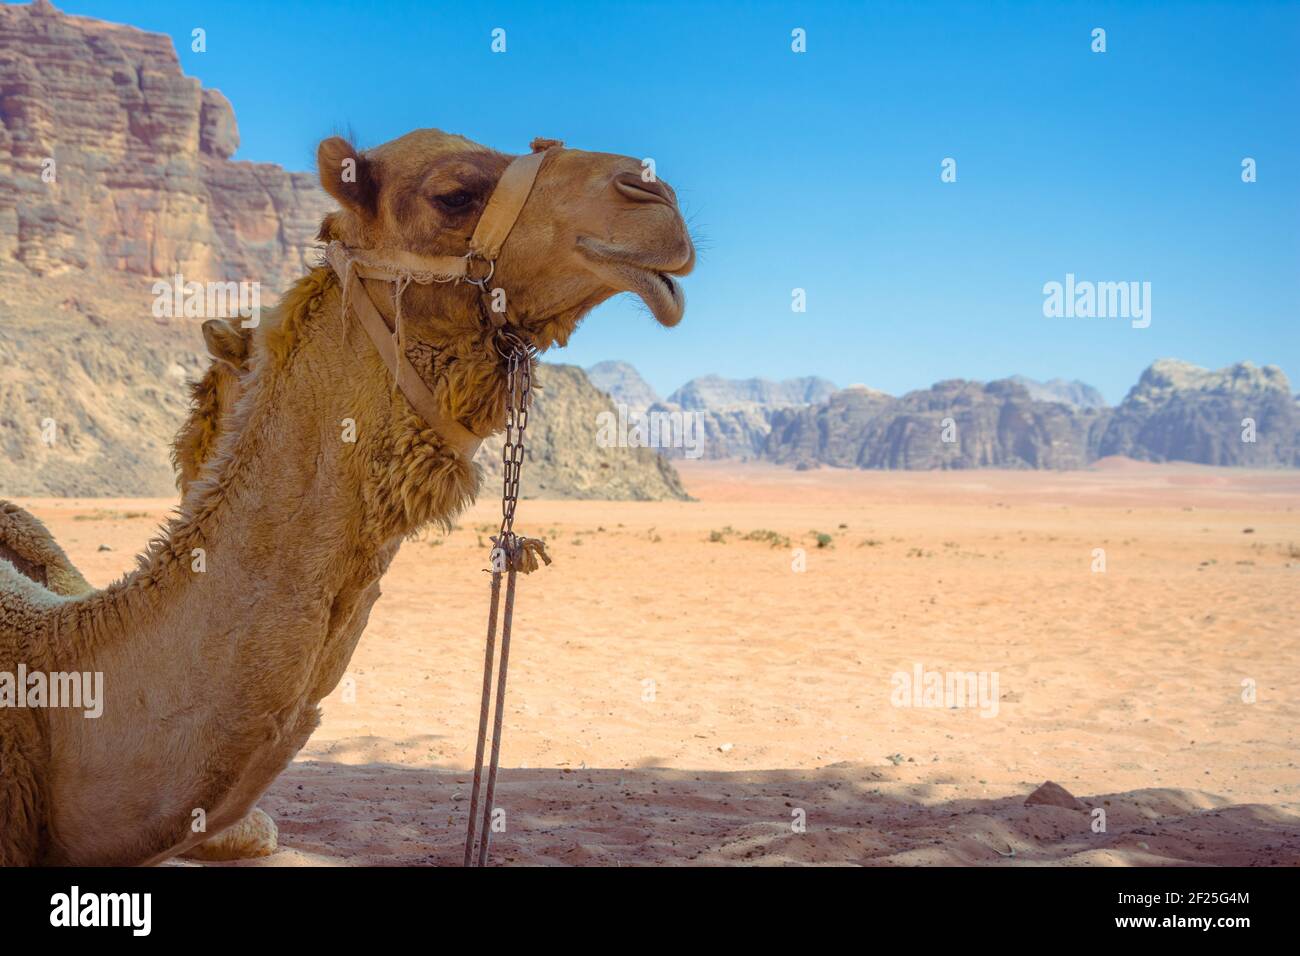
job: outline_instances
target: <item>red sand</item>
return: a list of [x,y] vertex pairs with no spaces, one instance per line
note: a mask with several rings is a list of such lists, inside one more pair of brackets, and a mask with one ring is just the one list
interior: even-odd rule
[[[499,796],[508,826],[493,842],[497,862],[530,864],[763,863],[1156,865],[1161,864],[1300,864],[1300,675],[1300,473],[1103,463],[1092,472],[798,472],[755,465],[688,463],[681,470],[696,503],[521,502],[519,529],[549,538],[556,564],[523,582],[512,662]],[[279,822],[282,850],[250,865],[452,864],[460,861],[476,725],[487,586],[484,545],[497,505],[484,501],[444,541],[432,536],[403,546],[349,672],[355,703],[339,689],[323,702],[323,726],[260,803]],[[172,502],[27,500],[96,585],[127,569]],[[915,669],[997,674],[997,709],[893,706],[893,676]],[[1025,796],[1049,778],[1076,795],[1089,810],[1023,805]],[[1096,548],[1105,549],[1106,572],[1093,573]],[[1105,810],[1105,832],[1094,832],[1094,808]],[[777,545],[743,535],[775,531]]]

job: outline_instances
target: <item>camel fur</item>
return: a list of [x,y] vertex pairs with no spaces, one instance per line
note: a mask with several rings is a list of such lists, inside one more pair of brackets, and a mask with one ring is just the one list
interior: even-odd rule
[[[183,496],[214,451],[223,415],[231,409],[238,397],[239,376],[246,370],[248,332],[219,319],[210,319],[203,324],[204,339],[213,362],[199,380],[191,384],[190,414],[173,441],[171,456],[180,490]],[[9,560],[19,572],[59,595],[70,596],[88,593],[92,588],[40,520],[16,504],[0,499],[0,557]],[[185,853],[186,857],[209,860],[228,860],[261,857],[276,851],[279,831],[269,814],[256,807],[247,816],[223,831],[212,835]]]

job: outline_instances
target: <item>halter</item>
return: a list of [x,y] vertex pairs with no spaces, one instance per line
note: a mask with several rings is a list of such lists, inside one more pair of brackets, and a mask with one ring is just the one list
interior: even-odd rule
[[[476,286],[484,296],[491,294],[487,284],[495,275],[495,264],[533,188],[546,157],[564,148],[558,141],[534,139],[531,153],[513,159],[496,185],[470,239],[468,251],[464,255],[424,256],[402,251],[384,251],[349,248],[337,240],[329,242],[324,256],[343,284],[341,311],[346,321],[349,305],[409,404],[449,447],[469,461],[483,440],[442,409],[431,390],[406,357],[402,302],[404,290],[412,283],[420,284],[464,282]],[[391,328],[379,311],[364,283],[360,283],[362,294],[350,298],[353,275],[362,279],[393,283],[395,322]],[[501,343],[503,355],[522,351],[529,360],[532,351],[523,338],[506,327],[510,322],[509,314],[483,308]],[[479,263],[480,276],[474,276],[476,259]]]

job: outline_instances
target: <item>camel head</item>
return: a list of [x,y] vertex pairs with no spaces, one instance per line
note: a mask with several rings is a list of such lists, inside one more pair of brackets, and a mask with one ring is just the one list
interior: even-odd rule
[[[642,162],[630,157],[558,147],[555,141],[535,140],[534,152],[552,148],[497,260],[490,286],[504,290],[511,318],[539,349],[564,344],[585,313],[620,291],[639,295],[659,323],[669,328],[682,320],[684,296],[674,277],[688,274],[694,266],[694,247],[671,187],[653,177],[643,177]],[[512,157],[436,129],[417,130],[363,153],[338,136],[321,142],[317,153],[321,185],[342,207],[323,222],[320,238],[378,252],[438,256],[462,256],[489,199]],[[477,311],[474,286],[410,288],[414,309],[453,323],[468,321]]]

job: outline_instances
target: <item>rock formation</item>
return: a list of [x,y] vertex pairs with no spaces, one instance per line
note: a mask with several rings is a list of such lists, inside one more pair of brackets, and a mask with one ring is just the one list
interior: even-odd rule
[[643,413],[662,399],[631,364],[621,361],[604,361],[586,368],[586,376],[596,388],[606,393],[614,402],[626,405],[631,412]]
[[0,164],[8,173],[0,182],[0,261],[20,263],[36,274],[55,275],[72,269],[121,271],[151,279],[182,274],[187,281],[233,280],[261,283],[265,302],[271,301],[301,271],[314,246],[313,237],[329,204],[310,173],[288,173],[276,165],[229,161],[239,142],[233,109],[219,91],[203,89],[197,79],[183,75],[170,38],[121,25],[64,15],[41,0],[28,6],[0,6]]
[[1181,460],[1217,465],[1246,465],[1258,467],[1300,466],[1300,412],[1291,394],[1289,380],[1278,367],[1242,362],[1215,372],[1174,359],[1161,359],[1148,368],[1114,412],[1099,443],[1101,455],[1123,455],[1149,461]]
[[[766,443],[773,415],[778,411],[824,400],[835,392],[834,384],[824,379],[813,377],[793,378],[778,382],[760,378],[736,380],[710,375],[691,380],[671,394],[667,401],[654,404],[649,412],[670,415],[688,414],[698,419],[703,436],[703,458],[748,458],[760,455]],[[684,453],[679,449],[664,449],[672,457],[681,457]]]
[[[1211,465],[1300,466],[1300,413],[1285,375],[1276,366],[1257,367],[1247,361],[1215,372],[1166,358],[1151,365],[1117,409],[1082,406],[1078,401],[1040,400],[1019,380],[1010,379],[983,384],[952,379],[896,399],[862,388],[842,390],[822,404],[775,413],[763,455],[776,462],[801,465],[830,464],[844,467],[917,469],[991,467],[1068,469],[1085,467],[1100,456],[1121,455],[1147,461],[1184,461]],[[1043,386],[1055,391],[1056,380]]]
[[0,272],[0,497],[19,495],[91,496],[168,496],[176,493],[167,448],[188,407],[187,379],[197,378],[207,363],[197,323],[183,320],[155,321],[134,277],[116,273],[73,270],[57,277],[34,277],[19,267]]
[[1068,381],[1058,377],[1044,382],[1037,381],[1020,375],[1010,377],[1010,381],[1024,386],[1032,399],[1036,401],[1059,402],[1079,408],[1092,408],[1099,409],[1107,407],[1105,399],[1097,389],[1079,380]]
[[40,0],[30,5],[0,7],[0,206],[0,486],[8,494],[115,495],[174,493],[166,446],[186,407],[185,381],[203,367],[197,320],[155,315],[154,283],[181,274],[185,282],[259,282],[261,305],[268,306],[291,279],[301,273],[328,202],[310,174],[289,173],[273,165],[229,161],[239,142],[233,110],[223,95],[182,74],[170,37],[62,13]]
[[780,410],[773,414],[770,431],[763,448],[763,456],[779,463],[805,466],[829,464],[845,467],[861,467],[865,437],[869,427],[885,409],[893,407],[897,399],[885,393],[862,386],[854,386],[834,393],[827,401],[809,407]]
[[814,376],[787,379],[779,382],[761,378],[737,380],[711,375],[693,379],[668,396],[668,402],[693,411],[722,409],[748,405],[761,407],[776,408],[810,404],[826,400],[836,389],[834,384],[825,379]]
[[[615,413],[615,403],[591,383],[581,368],[572,365],[542,364],[537,375],[537,388],[524,443],[528,451],[521,481],[521,497],[627,500],[688,499],[677,473],[669,461],[647,447],[601,446],[598,442],[598,418],[602,412]],[[476,459],[484,467],[485,479],[481,495],[490,496],[499,493],[503,436],[498,435],[486,440]]]
[[823,463],[845,467],[900,469],[946,469],[987,467],[1067,469],[1084,467],[1091,459],[1088,442],[1101,414],[1074,409],[1062,403],[1034,402],[1023,385],[1007,380],[985,384],[951,379],[895,399],[878,392],[860,388],[842,390],[820,405],[776,413],[764,454],[775,461],[799,464]]

